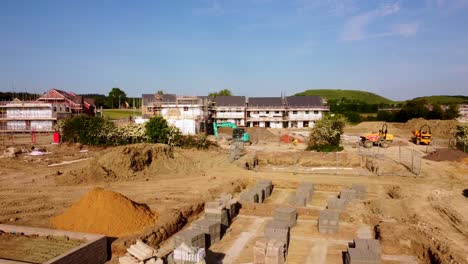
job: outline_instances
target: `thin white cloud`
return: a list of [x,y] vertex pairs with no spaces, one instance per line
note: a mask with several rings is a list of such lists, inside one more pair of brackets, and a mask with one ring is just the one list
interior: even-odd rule
[[395,35],[396,34],[404,36],[412,36],[416,34],[419,30],[419,22],[411,22],[413,23],[408,23],[398,24],[394,25],[392,31]]
[[396,13],[400,11],[400,6],[398,2],[387,5],[381,7],[353,17],[346,23],[342,35],[342,41],[355,41],[378,36],[388,35],[388,33],[369,34],[366,30],[369,24],[377,19]]
[[359,9],[359,0],[297,0],[298,9],[302,12],[322,12],[326,14],[337,16],[341,16],[356,13]]
[[441,12],[445,14],[450,14],[455,13],[468,7],[468,0],[428,0],[430,5],[437,9]]
[[219,2],[215,0],[211,0],[206,6],[196,8],[191,12],[195,15],[200,16],[219,16],[224,14],[225,12],[225,10]]

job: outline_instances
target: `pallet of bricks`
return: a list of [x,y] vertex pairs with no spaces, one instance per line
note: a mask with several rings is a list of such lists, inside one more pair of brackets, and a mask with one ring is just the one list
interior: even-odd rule
[[254,264],[281,264],[285,263],[290,239],[290,229],[296,225],[297,221],[297,213],[295,208],[284,207],[286,208],[276,208],[274,212],[273,220],[268,221],[265,226],[264,233],[264,238],[256,241],[254,248]]
[[348,247],[345,258],[345,264],[381,264],[381,248],[379,240],[371,239],[355,239],[352,245]]
[[223,194],[219,198],[205,204],[204,218],[194,222],[191,228],[181,231],[174,236],[174,245],[175,249],[173,254],[168,257],[168,263],[181,264],[192,264],[199,263],[209,247],[220,240],[234,218],[237,214],[237,201],[233,199],[231,194]]
[[240,202],[243,203],[263,203],[266,198],[270,197],[273,189],[272,180],[262,179],[252,188],[248,189],[241,193],[240,198]]
[[314,193],[314,187],[313,183],[307,182],[302,182],[297,188],[295,193],[291,195],[289,199],[289,203],[294,206],[299,207],[306,207],[307,205],[310,201]]

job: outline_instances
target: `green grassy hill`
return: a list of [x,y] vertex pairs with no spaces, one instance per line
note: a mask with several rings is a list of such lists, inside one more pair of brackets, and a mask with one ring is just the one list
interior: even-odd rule
[[389,104],[396,102],[389,99],[370,92],[361,91],[357,90],[323,89],[316,89],[312,90],[308,90],[295,95],[302,96],[308,95],[311,96],[320,96],[325,98],[328,100],[340,100],[343,98],[350,100],[357,100],[365,102],[372,104],[378,104],[382,103]]
[[455,103],[459,104],[464,103],[468,103],[468,96],[456,95],[457,96],[439,95],[437,96],[428,96],[413,98],[416,99],[423,99],[432,104],[434,103],[443,104]]

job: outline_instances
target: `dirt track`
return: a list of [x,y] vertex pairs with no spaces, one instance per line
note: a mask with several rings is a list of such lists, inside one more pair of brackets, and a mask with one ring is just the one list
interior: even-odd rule
[[[131,178],[119,178],[108,182],[91,178],[78,184],[74,181],[63,181],[64,175],[71,175],[96,162],[100,158],[114,149],[91,148],[87,154],[80,153],[77,146],[46,147],[53,154],[33,157],[23,155],[15,158],[0,158],[0,222],[9,224],[51,227],[50,218],[61,213],[94,187],[101,187],[121,193],[136,202],[146,204],[161,216],[156,225],[135,235],[118,239],[113,245],[115,255],[122,253],[126,244],[140,236],[153,245],[158,244],[201,213],[204,202],[212,199],[222,192],[236,193],[259,178],[271,178],[276,188],[285,190],[292,189],[298,182],[307,180],[316,183],[319,192],[337,193],[340,189],[353,183],[365,183],[369,192],[367,200],[355,203],[349,208],[343,221],[352,225],[366,225],[378,231],[383,247],[383,254],[409,255],[417,257],[420,263],[468,263],[468,165],[464,162],[440,162],[423,160],[421,175],[417,177],[383,176],[337,175],[307,173],[301,174],[249,171],[243,168],[244,163],[232,164],[227,161],[228,153],[223,150],[200,151],[176,150],[175,156],[181,158],[170,162],[171,166],[180,166],[184,168],[175,171],[167,170],[159,174],[153,174],[151,170],[134,173]],[[267,152],[298,152],[301,146],[280,145],[276,142],[261,142],[246,149],[249,155],[254,156],[256,151]],[[51,167],[47,165],[67,160],[75,160],[88,157],[92,159],[63,166]],[[276,193],[276,202],[284,200],[287,195]],[[313,206],[324,207],[319,198]],[[399,148],[392,146],[389,151],[397,152]],[[405,263],[385,261],[382,263]],[[344,151],[353,151],[349,146]],[[239,253],[243,259],[244,253]]]

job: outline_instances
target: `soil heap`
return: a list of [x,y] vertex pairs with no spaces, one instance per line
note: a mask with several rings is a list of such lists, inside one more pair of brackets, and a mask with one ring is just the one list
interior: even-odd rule
[[152,213],[146,205],[136,203],[119,193],[102,189],[103,188],[95,188],[86,194],[83,198],[66,210],[63,214],[53,217],[51,221],[55,228],[73,231],[103,234],[108,236],[119,237],[136,233],[142,231],[144,227],[154,224],[158,217]]
[[441,148],[443,149],[438,149],[435,151],[423,157],[423,158],[434,161],[462,161],[467,158],[468,158],[468,154],[463,152],[464,151],[450,149],[448,148]]
[[455,130],[458,123],[456,120],[427,120],[423,118],[415,118],[410,120],[403,124],[395,123],[394,124],[397,128],[409,130],[411,131],[420,129],[424,125],[428,125],[431,127],[431,131],[434,136],[441,138],[450,138],[453,134],[452,132]]

